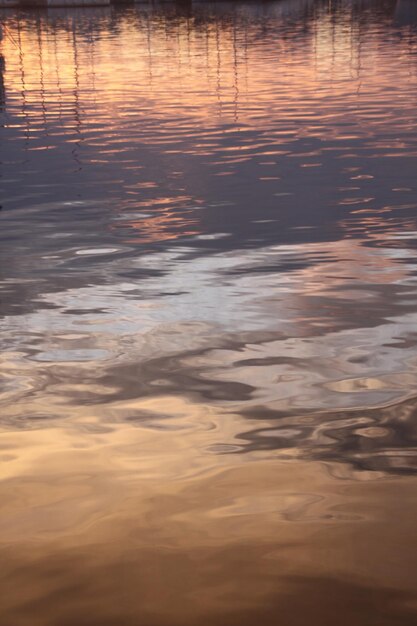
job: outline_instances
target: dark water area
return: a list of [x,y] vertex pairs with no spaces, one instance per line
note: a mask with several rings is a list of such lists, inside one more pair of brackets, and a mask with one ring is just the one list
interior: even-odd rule
[[2,11],[3,39],[0,43],[0,554],[0,626],[410,626],[417,623],[415,527],[417,507],[417,11],[415,0],[283,0],[275,2],[170,3],[40,11]]

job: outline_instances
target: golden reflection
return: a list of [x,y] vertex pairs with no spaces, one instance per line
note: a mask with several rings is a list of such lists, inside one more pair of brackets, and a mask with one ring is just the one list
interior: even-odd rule
[[[376,39],[367,39],[366,55],[363,48],[366,35],[348,14],[336,23],[330,14],[323,14],[314,24],[312,36],[298,46],[291,46],[272,31],[277,47],[277,60],[281,63],[282,72],[262,72],[262,48],[249,43],[256,30],[236,12],[225,22],[195,21],[191,29],[189,19],[180,18],[172,22],[151,19],[146,8],[140,7],[133,16],[120,16],[117,39],[111,32],[98,37],[92,21],[88,32],[69,17],[54,21],[54,31],[49,31],[47,21],[43,17],[17,21],[17,47],[8,37],[3,40],[4,55],[8,60],[7,88],[10,92],[21,91],[29,114],[33,116],[40,104],[44,115],[56,116],[58,100],[59,113],[83,118],[82,111],[100,92],[103,99],[98,105],[114,113],[114,120],[106,119],[110,131],[135,109],[152,107],[171,116],[203,118],[208,122],[219,116],[244,123],[257,124],[257,114],[261,107],[268,107],[275,116],[284,116],[289,122],[301,119],[297,110],[288,107],[288,99],[294,103],[303,96],[311,97],[311,110],[325,98],[342,98],[352,92],[352,80],[358,83],[358,89],[376,93],[382,76],[369,71],[378,52]],[[405,62],[398,69],[404,77],[415,74],[416,68],[409,55],[408,42],[397,41],[397,55],[403,55]],[[136,106],[129,100],[131,79],[138,84]],[[341,111],[336,108],[329,113],[334,117],[340,115],[356,117],[355,110]],[[101,116],[95,118],[88,110],[89,125],[100,122]],[[383,60],[397,67],[397,58]],[[256,93],[256,109],[249,105]],[[310,112],[304,111],[302,117],[308,117]],[[289,70],[297,66],[296,74]],[[123,48],[119,43],[123,37]]]
[[415,457],[416,357],[414,184],[416,67],[411,33],[391,29],[395,8],[389,1],[375,16],[355,3],[285,0],[279,3],[115,8],[90,11],[11,14],[4,17],[13,36],[2,41],[0,100],[8,149],[0,165],[7,174],[6,248],[0,286],[4,292],[1,344],[0,504],[1,626],[306,626],[413,626],[416,614],[415,585]]
[[[170,197],[158,197],[154,199],[134,202],[135,209],[143,209],[145,214],[131,214],[121,211],[116,221],[111,225],[110,230],[129,229],[129,235],[123,239],[128,244],[134,243],[138,244],[143,243],[160,242],[187,236],[196,236],[202,233],[199,227],[198,218],[194,215],[196,206],[202,203],[188,196]],[[155,211],[159,211],[153,215],[149,215],[148,211]],[[186,209],[189,204],[193,205],[191,209]]]
[[[13,474],[2,483],[0,491],[2,504],[2,586],[5,591],[1,612],[8,623],[46,625],[83,620],[86,613],[90,624],[176,624],[215,623],[226,615],[230,624],[251,624],[256,614],[272,623],[278,614],[287,616],[289,624],[302,626],[307,605],[313,602],[317,623],[329,625],[340,611],[340,623],[348,625],[355,615],[358,624],[368,624],[377,605],[383,611],[380,623],[387,626],[399,616],[402,624],[411,625],[413,584],[409,577],[416,560],[407,547],[412,528],[414,480],[394,480],[387,484],[344,481],[342,488],[318,465],[247,464],[225,469],[207,468],[204,473],[175,480],[161,480],[146,471],[135,474],[125,458],[140,458],[146,440],[135,430],[90,437],[85,449],[78,435],[73,451],[66,431],[58,428],[53,437],[39,430],[31,440],[19,441],[19,450],[32,450],[18,469],[19,487],[14,486]],[[408,501],[408,516],[394,522],[390,511]],[[339,588],[329,608],[328,592]],[[369,601],[368,580],[380,591],[373,590]],[[288,599],[294,593],[299,597],[298,601]],[[343,605],[347,596],[350,608]]]

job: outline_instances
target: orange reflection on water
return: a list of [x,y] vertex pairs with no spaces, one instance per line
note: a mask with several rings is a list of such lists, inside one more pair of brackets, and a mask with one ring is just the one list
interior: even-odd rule
[[414,593],[417,565],[414,551],[416,364],[415,193],[416,70],[414,32],[395,27],[395,3],[284,1],[269,3],[171,5],[6,14],[11,36],[1,42],[5,63],[1,108],[5,137],[0,164],[5,189],[0,286],[2,291],[0,479],[1,626],[306,626],[412,626],[417,608]]

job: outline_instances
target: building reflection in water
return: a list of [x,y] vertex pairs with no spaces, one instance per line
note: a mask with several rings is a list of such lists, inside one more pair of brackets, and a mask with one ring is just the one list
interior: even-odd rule
[[6,97],[5,92],[4,81],[5,61],[3,55],[0,54],[0,105],[1,109],[4,109]]

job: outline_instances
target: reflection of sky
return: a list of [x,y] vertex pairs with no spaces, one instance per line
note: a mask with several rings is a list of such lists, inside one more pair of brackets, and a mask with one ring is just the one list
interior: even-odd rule
[[330,7],[326,2],[281,2],[267,5],[196,5],[190,15],[177,7],[154,8],[141,6],[116,12],[80,13],[71,21],[66,14],[10,16],[8,24],[18,45],[5,40],[7,111],[1,166],[5,191],[2,218],[1,275],[5,370],[9,385],[47,386],[54,399],[46,413],[62,415],[56,369],[67,368],[76,380],[90,371],[124,396],[192,393],[225,410],[235,402],[237,413],[262,402],[272,410],[305,410],[373,406],[407,397],[413,390],[415,293],[416,201],[415,160],[417,144],[415,34],[394,24],[394,2],[362,11],[355,2]]
[[1,114],[0,175],[3,207],[0,216],[0,493],[1,625],[145,624],[151,626],[237,625],[328,626],[415,625],[410,589],[415,588],[415,480],[417,359],[416,272],[417,41],[409,0],[282,0],[278,2],[164,3],[82,10],[6,13],[3,17],[16,44],[3,40],[5,101]]
[[[414,334],[416,319],[413,306],[407,305],[407,295],[415,297],[415,280],[408,275],[414,265],[407,265],[407,252],[394,249],[363,247],[353,239],[335,244],[316,244],[265,249],[232,255],[213,256],[186,260],[186,250],[156,254],[136,260],[141,267],[149,265],[162,271],[158,278],[147,278],[142,286],[129,282],[72,289],[45,298],[49,310],[6,319],[2,325],[9,348],[25,352],[35,361],[64,362],[93,361],[105,370],[115,360],[119,365],[145,361],[155,355],[188,354],[203,347],[210,350],[210,355],[200,357],[199,365],[211,380],[219,379],[254,386],[256,402],[274,402],[308,408],[370,404],[408,395],[415,375],[414,341],[407,350],[406,343]],[[324,260],[321,264],[279,273],[269,272],[249,273],[268,257],[278,264],[292,257],[297,261],[319,254]],[[222,335],[240,347],[244,354],[222,347]],[[107,271],[117,272],[118,260],[107,263]],[[397,377],[390,382],[393,374],[404,376],[404,383]]]

